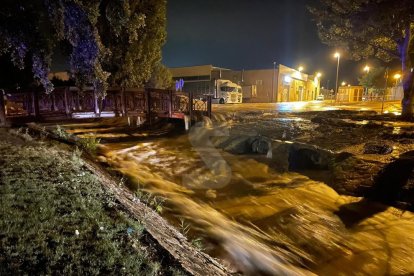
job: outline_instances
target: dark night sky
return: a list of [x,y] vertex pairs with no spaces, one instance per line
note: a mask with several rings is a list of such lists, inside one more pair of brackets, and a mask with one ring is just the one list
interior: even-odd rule
[[[330,79],[330,88],[334,86],[336,70],[336,60],[333,56],[335,49],[322,44],[319,39],[315,25],[306,7],[314,0],[168,0],[167,26],[168,38],[163,50],[164,62],[167,66],[172,67],[208,64],[233,69],[248,69],[273,68],[273,61],[295,68],[302,64],[305,68],[305,72],[311,74],[319,70],[323,73],[322,84],[326,85],[327,80]],[[355,62],[346,60],[346,53],[341,62],[340,82],[344,80],[355,84],[365,62]]]

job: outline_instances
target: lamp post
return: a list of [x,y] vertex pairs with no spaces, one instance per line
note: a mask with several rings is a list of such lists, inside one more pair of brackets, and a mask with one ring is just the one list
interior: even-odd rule
[[275,97],[274,96],[274,88],[275,76],[276,62],[273,62],[273,66],[272,81],[272,94],[271,92],[272,97],[271,102],[273,102]]
[[389,68],[387,66],[385,73],[385,86],[383,95],[382,100],[381,114],[383,114],[384,108],[384,104],[386,91],[388,86]]
[[335,58],[337,58],[337,70],[336,77],[335,96],[338,94],[338,83],[339,73],[340,57],[341,56],[339,52],[336,52],[334,55]]
[[[364,68],[364,73],[365,71],[367,75],[367,77],[370,71],[370,68],[367,64]],[[368,92],[369,92],[368,90],[368,86],[366,86],[366,91],[365,94],[367,98],[368,96]]]

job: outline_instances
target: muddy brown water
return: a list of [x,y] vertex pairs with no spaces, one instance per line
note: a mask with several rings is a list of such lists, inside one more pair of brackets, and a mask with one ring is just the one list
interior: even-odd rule
[[252,156],[233,155],[213,149],[219,163],[212,172],[210,164],[206,164],[202,157],[204,149],[192,146],[187,135],[182,135],[172,138],[160,138],[144,141],[140,140],[105,144],[103,154],[109,165],[129,177],[137,188],[139,187],[165,198],[168,211],[164,214],[176,225],[179,218],[185,218],[192,226],[195,234],[205,237],[207,252],[222,259],[239,270],[251,275],[265,274],[270,275],[286,274],[291,275],[309,274],[328,275],[398,275],[414,273],[414,218],[413,213],[352,197],[339,195],[324,183],[314,181],[298,173],[279,173],[268,165],[258,161]]

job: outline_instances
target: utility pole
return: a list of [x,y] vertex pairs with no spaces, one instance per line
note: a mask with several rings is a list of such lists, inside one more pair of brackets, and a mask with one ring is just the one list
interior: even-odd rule
[[338,93],[338,85],[339,71],[340,57],[340,53],[336,52],[338,53],[335,53],[335,57],[337,58],[337,66],[336,79],[335,94],[335,100],[336,102],[336,98]]
[[388,73],[389,69],[387,66],[385,73],[385,87],[382,99],[381,115],[382,113],[383,115],[384,105],[385,96],[388,84]]
[[271,95],[272,97],[271,102],[274,102],[275,97],[274,96],[274,88],[275,76],[276,62],[273,62],[273,66],[272,81],[272,91]]

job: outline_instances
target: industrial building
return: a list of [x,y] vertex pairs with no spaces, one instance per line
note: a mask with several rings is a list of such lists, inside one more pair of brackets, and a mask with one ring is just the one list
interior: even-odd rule
[[338,88],[337,98],[337,101],[342,102],[355,102],[362,101],[364,93],[364,89],[363,86],[342,86]]
[[182,90],[187,92],[191,91],[196,95],[215,95],[215,82],[219,79],[225,79],[235,83],[242,87],[244,102],[257,102],[255,103],[277,102],[308,101],[316,99],[320,92],[320,82],[318,77],[309,75],[283,65],[279,65],[273,69],[243,70],[234,70],[218,67],[211,65],[196,66],[175,68],[169,68],[175,81],[182,79],[184,83]]

